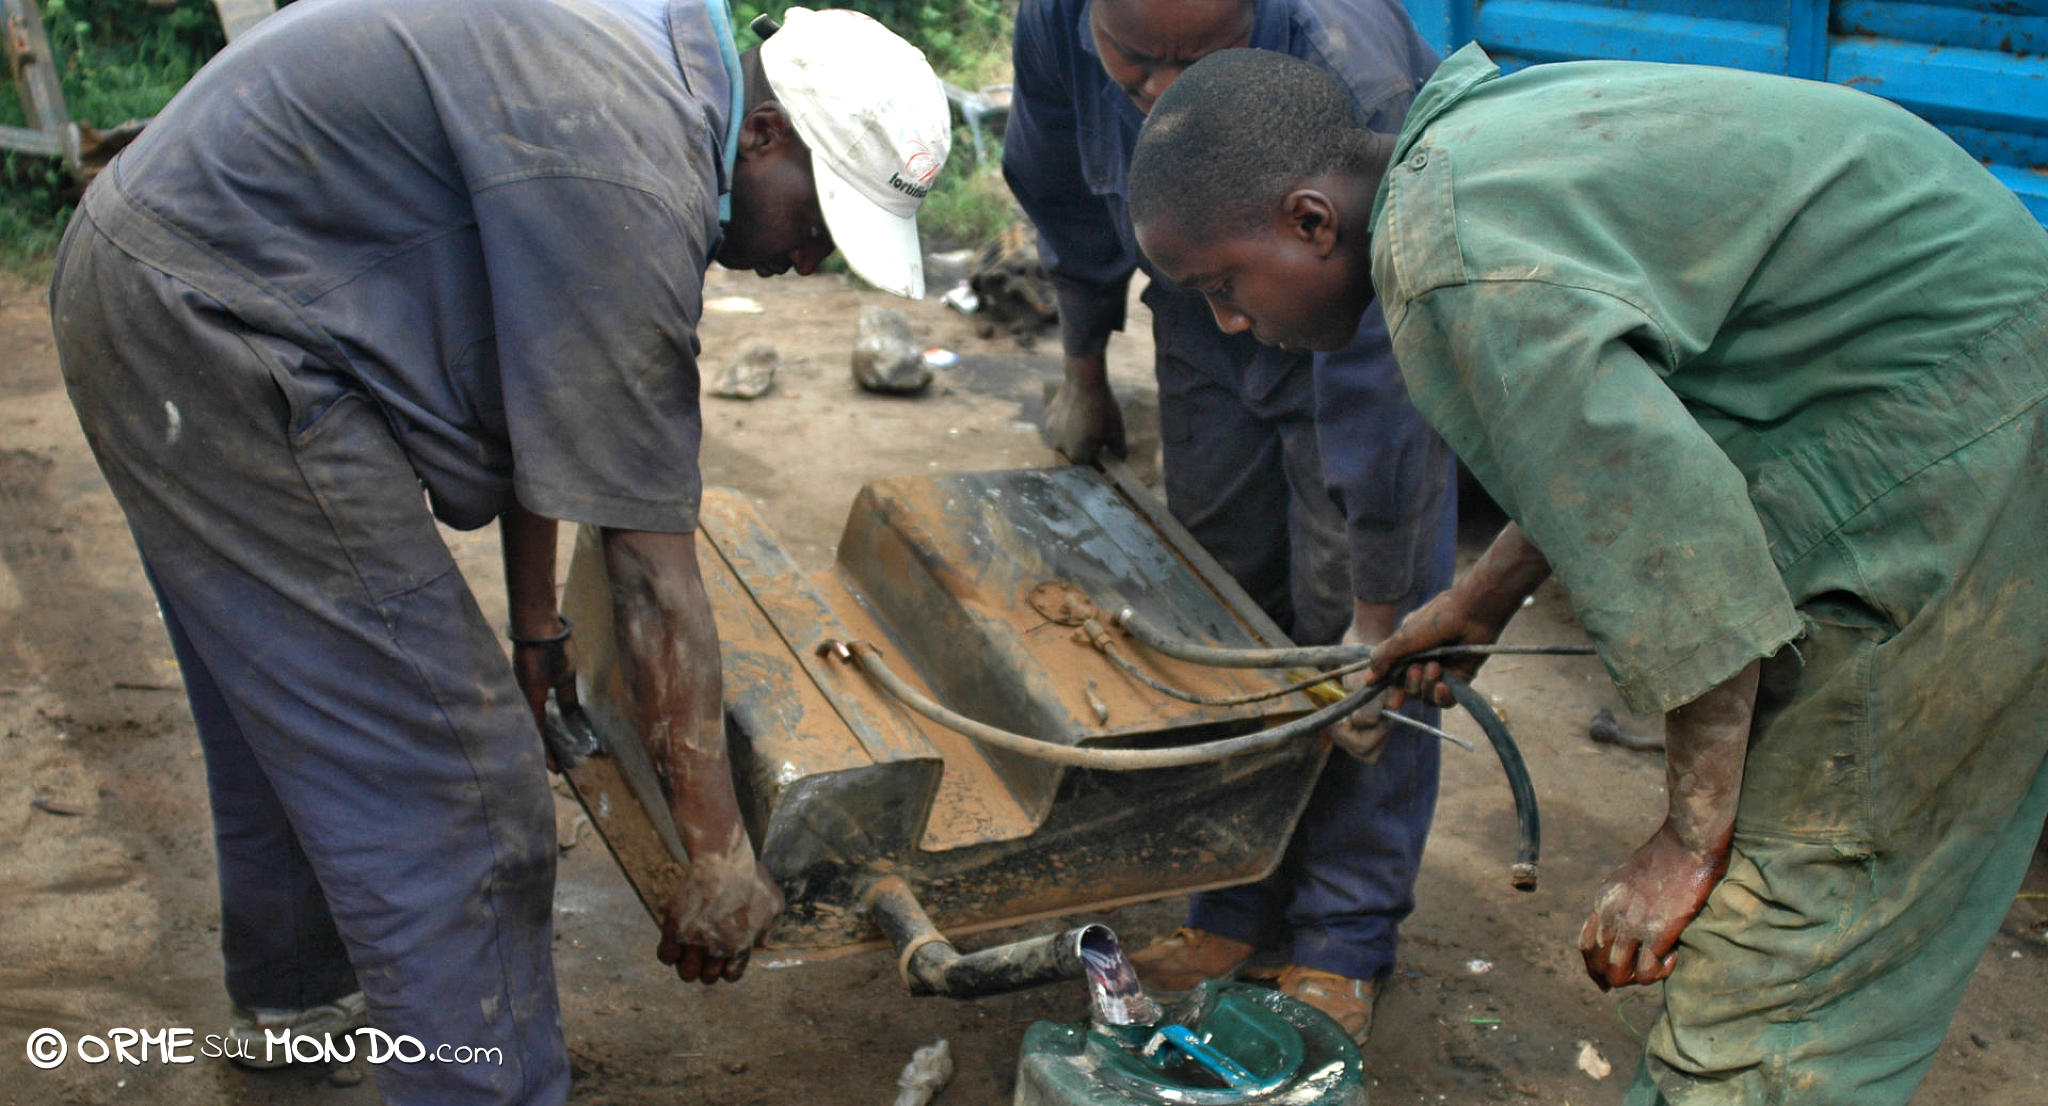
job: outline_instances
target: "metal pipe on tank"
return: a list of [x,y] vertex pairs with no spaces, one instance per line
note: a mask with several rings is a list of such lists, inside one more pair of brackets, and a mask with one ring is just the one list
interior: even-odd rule
[[963,999],[981,997],[1078,977],[1083,973],[1082,940],[1090,927],[1083,927],[963,954],[933,925],[906,880],[899,876],[888,876],[874,882],[866,896],[868,912],[899,952],[898,970],[911,993]]

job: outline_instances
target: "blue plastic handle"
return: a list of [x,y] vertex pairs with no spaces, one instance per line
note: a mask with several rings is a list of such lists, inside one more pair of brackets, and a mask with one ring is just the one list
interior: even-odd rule
[[1231,1089],[1257,1092],[1273,1089],[1285,1082],[1284,1077],[1271,1080],[1261,1080],[1227,1055],[1196,1037],[1192,1031],[1181,1025],[1167,1025],[1160,1030],[1159,1036],[1177,1048],[1220,1079]]

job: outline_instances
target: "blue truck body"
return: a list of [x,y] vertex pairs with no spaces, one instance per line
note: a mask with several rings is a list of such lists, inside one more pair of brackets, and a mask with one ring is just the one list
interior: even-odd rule
[[1407,0],[1411,16],[1426,39],[1444,53],[1476,40],[1507,70],[1539,62],[1600,58],[1716,65],[1840,83],[1891,99],[1939,126],[2017,193],[2037,218],[2048,223],[2048,0],[1605,0]]

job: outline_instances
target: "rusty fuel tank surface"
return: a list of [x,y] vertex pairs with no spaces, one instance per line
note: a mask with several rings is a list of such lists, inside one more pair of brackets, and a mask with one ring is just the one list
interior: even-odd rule
[[[875,481],[856,497],[832,568],[809,576],[799,571],[742,495],[716,489],[706,492],[697,536],[705,583],[718,623],[736,784],[752,836],[789,902],[765,941],[770,948],[818,952],[879,942],[862,900],[878,878],[901,876],[936,925],[956,933],[1258,879],[1275,867],[1325,756],[1322,743],[1308,740],[1210,765],[1128,772],[1067,768],[981,746],[906,709],[853,666],[818,653],[827,640],[867,640],[916,689],[981,722],[1065,744],[1141,749],[1234,735],[1300,717],[1315,706],[1300,693],[1235,707],[1183,703],[1144,686],[1095,650],[1047,597],[1083,597],[1105,612],[1126,605],[1192,640],[1239,647],[1287,644],[1229,579],[1210,567],[1163,511],[1090,468],[1070,467]],[[595,533],[580,534],[563,605],[580,629],[572,644],[591,723],[605,737],[631,736],[631,705],[615,662],[608,584]],[[624,787],[579,788],[579,796],[650,909],[675,869],[639,819],[619,816]],[[1134,647],[1124,651],[1154,678],[1205,696],[1228,697],[1285,687],[1290,673],[1196,667]]]

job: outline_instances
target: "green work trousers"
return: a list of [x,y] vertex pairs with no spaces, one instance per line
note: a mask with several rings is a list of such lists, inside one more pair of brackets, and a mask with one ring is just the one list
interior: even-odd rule
[[1936,465],[1955,517],[1971,520],[1951,585],[1901,627],[1845,592],[1800,604],[1812,630],[1765,664],[1728,873],[1687,930],[1626,1106],[1884,1106],[1909,1102],[1929,1067],[1978,959],[2013,901],[2048,812],[2048,591],[2038,579],[2048,519],[2048,403],[2034,403]]

